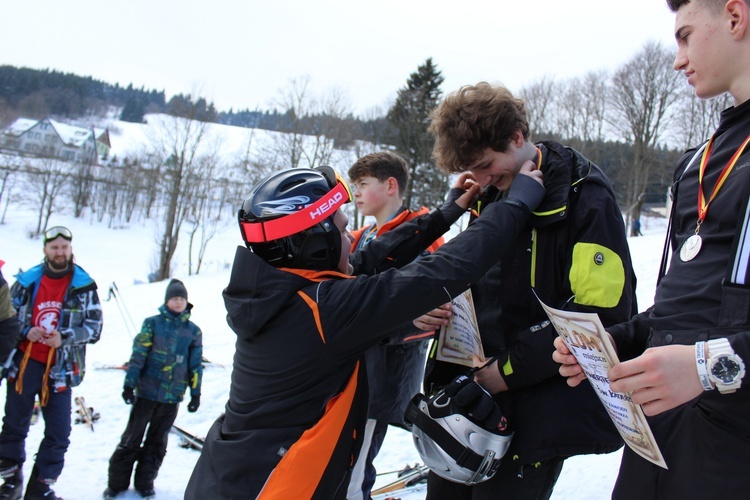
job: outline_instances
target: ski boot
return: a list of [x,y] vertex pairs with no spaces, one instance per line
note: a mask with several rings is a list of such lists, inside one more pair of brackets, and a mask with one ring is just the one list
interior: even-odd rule
[[110,487],[107,487],[104,491],[102,496],[104,500],[112,500],[116,498],[119,494],[124,492],[126,490],[116,490]]
[[144,499],[154,499],[155,497],[155,490],[152,488],[146,488],[144,489],[138,489],[137,491],[140,496]]
[[5,458],[0,458],[0,477],[5,481],[0,487],[0,500],[21,500],[23,493],[23,477],[21,465],[13,460]]
[[54,491],[50,487],[50,485],[55,483],[55,479],[40,479],[38,470],[35,464],[28,483],[24,500],[63,500],[62,498],[57,496]]

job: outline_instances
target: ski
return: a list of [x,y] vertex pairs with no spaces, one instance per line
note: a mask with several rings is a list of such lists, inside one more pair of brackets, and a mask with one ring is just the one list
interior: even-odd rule
[[[127,371],[128,367],[128,363],[119,364],[101,365],[94,366],[94,369],[99,370],[120,370]],[[224,369],[226,367],[221,364],[209,361],[204,358],[202,361],[203,368],[220,368]]]
[[373,490],[371,494],[373,500],[385,500],[398,497],[396,495],[418,490],[425,486],[429,469],[427,466],[417,464],[413,467],[407,467],[399,473],[399,479]]
[[128,367],[128,363],[126,361],[126,363],[119,365],[103,365],[95,366],[94,368],[98,370],[120,370],[127,371]]
[[94,422],[98,417],[98,412],[95,419],[94,415],[93,408],[86,406],[84,398],[80,396],[77,396],[74,401],[78,406],[77,412],[79,416],[76,420],[76,422],[84,423],[89,427],[92,432],[94,432]]
[[[370,498],[373,500],[401,500],[401,496],[409,495],[422,492],[426,492],[427,486],[426,482],[422,482],[396,490],[379,494],[372,494]],[[422,494],[420,498],[425,498]]]
[[177,435],[181,440],[180,446],[187,448],[194,449],[201,452],[204,442],[204,440],[186,431],[175,425],[172,425],[171,431]]

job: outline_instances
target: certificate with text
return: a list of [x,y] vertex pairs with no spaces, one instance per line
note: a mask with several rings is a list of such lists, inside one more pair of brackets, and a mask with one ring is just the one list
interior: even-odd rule
[[628,393],[612,392],[607,374],[610,368],[619,362],[615,349],[597,314],[593,313],[580,313],[558,310],[547,306],[540,301],[550,320],[563,340],[582,368],[626,444],[640,456],[666,469],[667,467],[640,405],[633,403]]
[[452,304],[453,315],[448,325],[443,326],[439,332],[436,359],[473,368],[475,355],[481,362],[485,360],[480,338],[471,290],[467,291],[453,299]]

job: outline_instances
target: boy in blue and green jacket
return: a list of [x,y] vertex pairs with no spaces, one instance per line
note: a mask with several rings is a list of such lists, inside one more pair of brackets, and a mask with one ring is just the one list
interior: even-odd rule
[[[124,384],[123,398],[126,404],[133,404],[127,427],[110,461],[108,486],[103,495],[105,499],[115,498],[119,493],[128,489],[134,464],[138,462],[135,472],[134,485],[139,494],[146,499],[154,496],[154,482],[166,452],[168,434],[175,419],[185,391],[189,386],[191,398],[187,411],[194,412],[199,408],[202,373],[202,333],[198,326],[189,320],[192,306],[187,300],[187,290],[181,281],[174,279],[168,285],[165,296],[165,304],[159,308],[160,314],[145,319],[141,332],[136,336]],[[145,441],[141,446],[147,425],[148,429]]]

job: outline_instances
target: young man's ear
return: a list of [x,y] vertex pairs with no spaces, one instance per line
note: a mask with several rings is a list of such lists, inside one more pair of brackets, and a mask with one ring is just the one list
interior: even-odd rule
[[386,180],[387,186],[387,192],[389,195],[393,195],[398,193],[399,189],[398,182],[395,177],[390,177]]
[[747,30],[748,24],[748,6],[745,2],[745,0],[728,0],[725,6],[725,13],[729,16],[730,32],[735,40],[739,40],[743,38]]
[[512,136],[512,143],[516,148],[520,148],[524,144],[526,140],[523,135],[523,134],[520,129],[514,132]]

